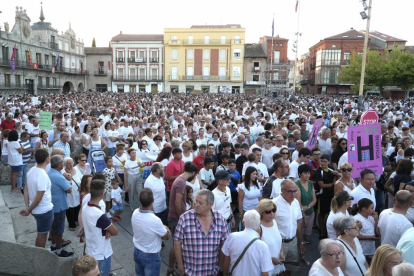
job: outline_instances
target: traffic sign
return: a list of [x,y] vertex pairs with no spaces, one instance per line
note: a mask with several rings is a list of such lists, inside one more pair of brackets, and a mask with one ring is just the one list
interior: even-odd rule
[[361,115],[361,121],[360,119],[361,125],[364,125],[378,123],[379,119],[379,117],[376,111],[374,110],[369,110],[365,112]]

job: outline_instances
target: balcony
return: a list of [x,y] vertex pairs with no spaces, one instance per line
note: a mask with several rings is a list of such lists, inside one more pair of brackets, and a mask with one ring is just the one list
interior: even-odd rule
[[190,40],[186,39],[188,40],[183,40],[183,44],[186,45],[229,45],[231,44],[231,40],[227,39],[223,40],[219,39],[210,39],[206,41],[205,39],[196,39]]
[[116,57],[116,62],[125,62],[125,60],[122,56],[122,58],[118,57],[117,59]]
[[350,60],[348,59],[346,59],[342,61],[342,65],[349,65],[350,64]]
[[147,59],[145,58],[139,57],[135,57],[137,58],[128,58],[128,63],[146,63],[147,61]]
[[148,76],[150,77],[142,76],[115,76],[111,79],[114,81],[134,82],[158,82],[163,81],[163,79],[162,77],[154,76],[155,77]]
[[52,84],[39,84],[38,83],[37,88],[46,89],[60,89],[61,87],[60,85],[54,84],[56,85]]
[[[280,65],[289,64],[289,60],[287,59],[282,59],[278,58],[280,59],[273,59],[273,62],[272,60],[270,61],[274,63],[273,64],[274,65]],[[272,64],[269,64],[271,65],[272,65]]]
[[260,67],[253,67],[252,72],[259,72],[260,71]]
[[12,83],[8,82],[10,83],[1,82],[0,85],[0,89],[6,89],[10,88],[23,89],[26,87],[24,84],[20,83],[21,84],[17,83],[18,84],[14,83]]
[[49,46],[50,48],[55,50],[59,50],[59,45],[57,43],[51,42],[50,41]]
[[107,76],[107,73],[104,71],[94,71],[94,75],[97,76]]
[[71,68],[59,67],[55,69],[55,72],[65,73],[69,74],[82,75],[88,75],[89,73],[89,71],[88,70],[84,70],[73,68]]
[[159,58],[151,58],[149,59],[150,63],[158,63],[159,62]]
[[230,80],[230,76],[207,76],[197,75],[191,76],[187,75],[179,76],[172,76],[170,75],[168,79],[172,81],[228,81]]
[[339,60],[322,60],[321,65],[324,66],[337,66],[341,65],[341,61]]
[[265,85],[265,81],[247,81],[246,80],[245,85]]

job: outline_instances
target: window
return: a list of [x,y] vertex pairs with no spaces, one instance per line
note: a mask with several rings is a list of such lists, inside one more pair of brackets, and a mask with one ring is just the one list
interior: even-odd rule
[[259,81],[259,75],[253,75],[253,81]]
[[241,49],[234,49],[234,57],[233,55],[234,59],[239,60],[241,57]]
[[318,80],[320,79],[320,83],[323,84],[334,84],[339,83],[338,79],[340,68],[324,67],[322,67],[322,69],[319,74],[320,74],[320,78],[318,78],[316,79]]
[[140,68],[139,71],[139,78],[140,80],[144,80],[146,76],[145,69],[146,68]]
[[142,58],[142,61],[145,57],[145,51],[141,50],[139,52],[139,58]]
[[172,60],[177,60],[177,49],[172,49]]
[[240,68],[239,66],[235,66],[234,68],[233,66],[233,79],[240,79]]
[[130,68],[129,71],[129,79],[133,80],[136,79],[136,68]]
[[281,44],[280,42],[279,46],[283,46],[282,42]]
[[76,46],[76,53],[79,54],[79,46]]
[[117,68],[117,78],[119,79],[123,79],[124,77],[124,69],[122,68]]
[[280,51],[274,51],[273,62],[275,64],[281,63],[280,62]]
[[177,44],[177,36],[172,36],[172,44]]
[[42,78],[43,80],[42,76],[38,76],[38,87],[42,87]]
[[201,89],[203,93],[209,93],[210,91],[210,86],[201,86]]
[[54,43],[55,43],[55,36],[51,35],[51,42]]
[[49,55],[45,55],[45,65],[49,65]]
[[156,50],[152,50],[151,53],[151,58],[156,59],[158,59],[158,51]]
[[131,60],[131,61],[135,61],[136,56],[136,52],[134,51],[130,51],[129,55]]
[[61,40],[60,39],[58,45],[59,43],[59,49],[62,50],[63,48],[63,46],[61,45],[63,45]]
[[345,65],[350,63],[350,57],[351,53],[349,52],[345,52],[344,55],[343,60]]
[[15,75],[15,83],[17,87],[20,87],[21,85],[21,76],[19,75]]
[[151,74],[152,80],[157,80],[158,78],[158,72],[157,68],[152,68],[151,70]]
[[193,60],[194,58],[194,53],[193,49],[187,49],[187,60]]
[[8,47],[2,46],[2,58],[5,60],[9,59],[8,51]]
[[52,56],[52,64],[50,65],[55,66],[56,64],[56,56]]
[[48,77],[46,77],[46,87],[49,87],[50,85],[50,78]]
[[136,85],[130,85],[129,89],[130,87],[130,92],[135,93],[136,91]]
[[19,61],[19,51],[16,47],[15,56],[15,60],[16,62]]
[[204,41],[205,39],[205,44],[209,44],[209,36],[205,36]]
[[6,74],[4,75],[5,79],[5,86],[10,86],[11,85],[10,78],[10,74]]
[[178,79],[177,74],[177,67],[172,67],[171,70],[172,68],[171,73],[171,78],[172,80],[176,80]]
[[55,78],[53,78],[52,81],[54,87],[58,86],[57,85],[57,79]]
[[104,71],[104,62],[103,61],[99,61],[98,64],[98,71],[101,73],[105,72]]
[[69,46],[68,42],[65,42],[65,51],[69,51]]
[[203,59],[206,60],[210,60],[210,49],[204,49]]
[[321,58],[320,56],[321,64],[322,65],[340,65],[341,57],[341,50],[335,50],[327,49],[323,49],[321,52]]
[[41,54],[40,53],[36,53],[36,61],[40,66],[41,64]]
[[226,67],[221,67],[220,66],[219,71],[220,80],[224,80],[226,75]]
[[194,68],[192,66],[188,66],[190,67],[187,67],[187,80],[192,80],[193,78],[194,72]]
[[226,44],[226,36],[221,36],[221,44]]
[[240,36],[235,36],[235,42],[234,40],[235,44],[240,44]]
[[225,61],[226,59],[226,49],[220,49],[220,61]]
[[124,52],[122,51],[117,51],[117,60],[115,61],[120,62],[124,62]]
[[193,36],[188,36],[188,44],[193,44]]
[[209,79],[210,71],[210,67],[206,67],[208,66],[204,67],[203,68],[203,78],[204,80],[208,80]]

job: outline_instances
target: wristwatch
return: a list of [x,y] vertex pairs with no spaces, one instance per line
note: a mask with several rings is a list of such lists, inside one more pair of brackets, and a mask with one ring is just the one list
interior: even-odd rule
[[305,245],[307,243],[303,241],[304,242],[299,243],[302,245]]

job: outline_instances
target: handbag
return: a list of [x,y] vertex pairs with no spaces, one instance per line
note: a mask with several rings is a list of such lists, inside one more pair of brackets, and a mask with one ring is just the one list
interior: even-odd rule
[[227,275],[232,276],[233,274],[233,272],[235,268],[241,260],[244,255],[249,247],[257,240],[260,238],[254,238],[244,249],[243,251],[238,258],[232,267],[230,273]]
[[341,241],[343,240],[337,239],[339,241],[344,245],[351,254],[352,255],[354,260],[356,263],[360,271],[362,276],[364,276],[364,273],[361,268],[356,258],[352,253],[351,251],[345,243],[346,242]]

